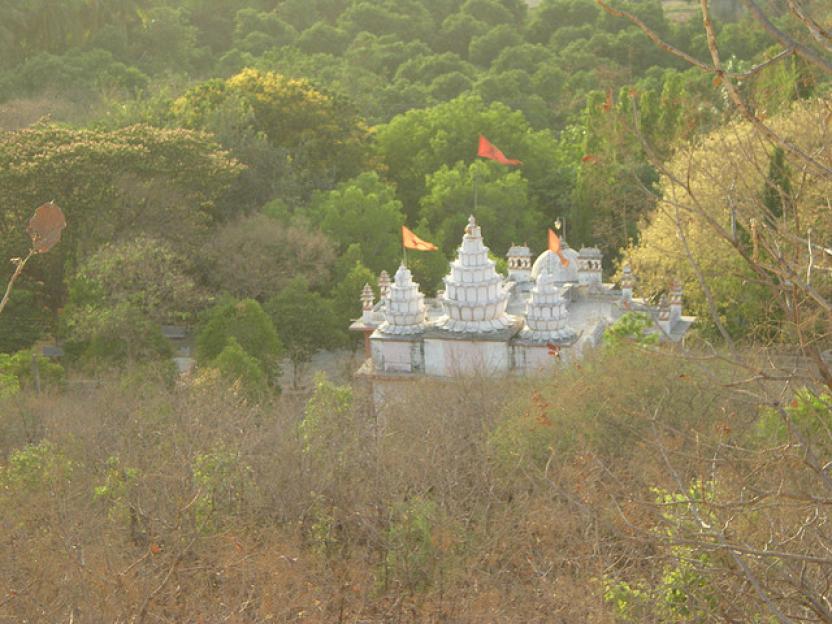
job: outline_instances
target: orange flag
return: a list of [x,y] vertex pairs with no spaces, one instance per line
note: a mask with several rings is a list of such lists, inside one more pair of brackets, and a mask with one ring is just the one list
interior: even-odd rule
[[402,227],[402,234],[403,246],[407,249],[422,251],[434,251],[438,249],[434,244],[423,240],[416,235],[404,225]]
[[515,159],[510,159],[505,156],[503,152],[488,140],[483,134],[479,136],[478,156],[492,160],[504,165],[521,165],[522,161]]
[[558,255],[563,266],[566,267],[569,265],[569,261],[563,254],[560,240],[556,233],[550,228],[548,230],[548,246],[550,250]]

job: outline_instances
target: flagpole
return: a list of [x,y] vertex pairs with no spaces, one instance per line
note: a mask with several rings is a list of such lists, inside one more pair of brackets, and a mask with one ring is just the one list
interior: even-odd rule
[[474,167],[472,176],[473,180],[473,210],[476,217],[477,209],[478,198],[477,187],[477,178],[476,167]]

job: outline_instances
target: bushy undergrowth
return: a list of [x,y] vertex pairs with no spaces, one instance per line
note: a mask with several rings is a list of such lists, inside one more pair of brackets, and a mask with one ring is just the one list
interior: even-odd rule
[[[796,467],[797,454],[773,454],[768,442],[789,434],[759,418],[755,404],[724,388],[731,371],[681,360],[665,352],[621,347],[541,378],[409,384],[383,411],[373,409],[365,386],[339,387],[320,377],[310,398],[285,395],[258,407],[212,383],[194,388],[112,383],[84,392],[37,396],[23,392],[0,404],[0,589],[0,615],[16,621],[447,622],[707,622],[731,615],[748,622],[764,608],[697,517],[719,526],[727,503],[750,485],[762,487],[780,477],[802,492],[811,480]],[[801,523],[801,508],[733,511],[732,531],[750,544],[762,537],[754,519],[776,517],[783,534]],[[794,404],[793,414],[822,409]]]

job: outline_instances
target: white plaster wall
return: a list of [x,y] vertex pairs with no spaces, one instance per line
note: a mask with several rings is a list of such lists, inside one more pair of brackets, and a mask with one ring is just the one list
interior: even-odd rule
[[425,372],[430,375],[449,377],[461,375],[488,374],[492,375],[508,372],[510,368],[510,359],[509,346],[507,342],[455,340],[448,340],[429,338],[425,340]]
[[549,355],[547,345],[535,346],[524,345],[522,349],[524,353],[525,372],[530,373],[538,372],[552,367],[557,363],[557,359],[553,356]]
[[413,368],[412,341],[398,341],[386,340],[382,341],[374,341],[372,345],[373,359],[376,369],[382,372],[412,372]]
[[537,345],[523,344],[518,344],[514,346],[515,351],[514,355],[517,372],[524,374],[532,374],[544,371],[552,368],[557,365],[565,365],[571,363],[575,358],[575,345],[569,347],[565,346],[561,346],[559,359],[549,354],[548,346],[544,344]]

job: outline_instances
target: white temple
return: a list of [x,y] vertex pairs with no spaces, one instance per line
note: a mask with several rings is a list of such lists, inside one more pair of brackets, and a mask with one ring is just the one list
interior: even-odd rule
[[361,296],[365,314],[349,328],[364,333],[368,357],[358,374],[391,383],[426,375],[445,378],[461,375],[525,374],[577,359],[586,348],[598,345],[606,327],[628,310],[647,311],[656,321],[656,330],[664,340],[679,341],[695,319],[681,315],[682,289],[674,282],[670,301],[657,308],[633,298],[633,273],[625,266],[620,290],[602,281],[602,254],[597,248],[582,248],[578,253],[562,241],[562,257],[547,249],[531,264],[531,252],[527,246],[512,246],[507,254],[509,274],[506,279],[497,272],[482,238],[481,228],[471,216],[456,256],[436,300],[426,301],[409,269],[400,265],[392,283],[385,271],[378,281],[382,300],[374,304],[372,290],[367,284]]

